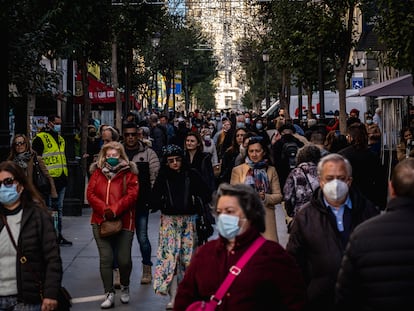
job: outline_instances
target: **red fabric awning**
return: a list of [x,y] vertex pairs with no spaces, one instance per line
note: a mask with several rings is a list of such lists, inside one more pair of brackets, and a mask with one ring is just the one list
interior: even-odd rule
[[[92,75],[88,74],[89,85],[88,88],[89,97],[91,101],[91,104],[107,104],[116,102],[115,92],[113,88],[98,80]],[[80,73],[77,73],[76,78],[76,86],[75,103],[79,104],[83,104],[83,96],[81,92],[77,90],[81,90],[81,84],[82,78]],[[136,101],[135,97],[131,95],[130,100],[136,107]],[[121,101],[124,102],[124,93],[121,93]]]

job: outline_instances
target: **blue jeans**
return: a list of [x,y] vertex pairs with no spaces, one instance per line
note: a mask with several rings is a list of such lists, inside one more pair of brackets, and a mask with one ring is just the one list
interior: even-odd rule
[[[62,232],[62,226],[63,206],[63,202],[65,195],[66,187],[64,187],[58,191],[58,198],[56,199],[52,199],[49,195],[49,202],[48,206],[51,207],[53,208],[51,209],[57,208],[58,214],[58,219],[57,228],[55,228],[60,236]],[[54,204],[51,203],[54,202]]]
[[148,222],[149,210],[145,208],[137,208],[136,213],[135,219],[136,225],[136,234],[138,241],[142,257],[142,264],[145,265],[152,266],[151,257],[151,245],[148,236]]

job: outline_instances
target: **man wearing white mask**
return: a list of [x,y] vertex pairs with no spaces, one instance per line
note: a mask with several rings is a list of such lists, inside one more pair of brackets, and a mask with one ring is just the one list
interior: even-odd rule
[[289,253],[295,257],[301,269],[307,285],[308,304],[306,310],[334,310],[335,283],[344,251],[350,235],[354,228],[367,219],[379,214],[378,207],[361,195],[358,189],[351,187],[352,179],[352,168],[348,160],[336,153],[331,153],[322,158],[318,164],[318,173],[320,181],[320,187],[314,191],[312,198],[295,216],[286,248]]

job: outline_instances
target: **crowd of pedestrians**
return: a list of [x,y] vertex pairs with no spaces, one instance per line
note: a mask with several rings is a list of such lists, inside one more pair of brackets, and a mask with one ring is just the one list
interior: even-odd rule
[[[395,243],[375,243],[375,236],[388,235],[401,224],[399,237],[408,231],[409,210],[413,202],[413,131],[409,127],[401,129],[401,141],[397,149],[389,191],[385,167],[381,157],[381,109],[375,115],[359,116],[359,111],[353,109],[347,121],[347,133],[340,133],[338,114],[327,125],[311,118],[305,126],[290,120],[285,110],[281,108],[276,119],[263,118],[252,111],[238,112],[203,112],[196,110],[188,115],[153,113],[140,118],[131,112],[119,130],[108,124],[88,126],[87,152],[82,155],[88,166],[86,199],[92,211],[91,224],[99,255],[99,268],[105,297],[100,307],[105,310],[116,305],[116,289],[120,289],[119,300],[125,304],[130,302],[129,284],[133,282],[131,250],[135,233],[142,257],[141,284],[152,286],[155,293],[171,297],[165,309],[184,311],[192,303],[213,298],[229,269],[236,269],[240,258],[260,236],[267,240],[255,253],[220,302],[216,310],[262,310],[269,306],[289,310],[341,310],[347,308],[385,310],[394,303],[409,300],[405,292],[414,281],[414,277],[408,272],[400,278],[398,285],[386,284],[386,272],[380,289],[374,287],[368,296],[361,294],[366,286],[372,286],[375,278],[365,263],[377,270],[381,264],[391,270],[398,264],[405,265],[397,257],[379,262],[359,259],[369,253],[392,251]],[[18,237],[28,230],[20,219],[29,209],[40,210],[30,217],[48,217],[41,209],[55,211],[55,227],[51,217],[44,223],[45,231],[32,242],[39,243],[52,237],[46,232],[54,231],[55,240],[46,251],[53,255],[42,267],[35,267],[45,276],[50,263],[55,273],[50,283],[45,278],[44,299],[26,293],[19,284],[25,280],[23,275],[12,273],[0,277],[0,298],[0,309],[23,303],[34,307],[41,305],[43,311],[57,308],[56,292],[47,287],[59,283],[62,276],[59,247],[73,244],[63,237],[62,212],[68,174],[60,116],[51,115],[46,127],[30,141],[23,133],[13,136],[9,160],[0,164],[0,242],[10,243],[6,230],[2,230],[7,219]],[[200,216],[195,206],[199,199],[215,215],[218,237],[204,244],[198,242],[197,223]],[[278,205],[285,210],[289,236],[285,249],[278,242],[275,209]],[[108,238],[100,236],[100,226],[104,220],[122,219],[122,231]],[[148,233],[148,216],[155,211],[160,213],[158,245],[151,245]],[[34,164],[39,166],[50,185],[47,191],[34,187]],[[0,264],[17,264],[9,259],[18,255],[14,250],[0,247]],[[401,289],[399,300],[390,294],[383,305],[377,299],[388,289],[394,291]],[[155,262],[150,259],[153,246],[157,249]],[[413,246],[406,242],[402,252]]]

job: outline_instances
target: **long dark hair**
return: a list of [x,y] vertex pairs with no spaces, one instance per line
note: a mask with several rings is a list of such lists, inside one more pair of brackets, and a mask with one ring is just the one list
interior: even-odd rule
[[17,156],[16,147],[16,139],[20,137],[24,139],[24,141],[26,144],[26,151],[30,151],[30,142],[28,138],[25,134],[15,134],[15,135],[13,138],[11,146],[10,153],[7,159],[8,160],[12,160]]
[[39,207],[46,208],[45,202],[42,197],[36,189],[33,184],[31,180],[29,180],[25,174],[24,170],[16,163],[12,161],[4,161],[0,163],[0,172],[5,171],[9,172],[13,176],[14,180],[18,182],[24,188],[20,196],[20,200],[23,208],[32,202],[36,203]]

